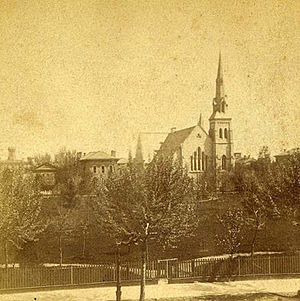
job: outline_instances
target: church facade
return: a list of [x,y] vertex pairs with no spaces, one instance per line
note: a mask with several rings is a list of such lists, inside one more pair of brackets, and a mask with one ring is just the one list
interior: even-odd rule
[[164,154],[171,155],[178,159],[187,170],[191,176],[195,176],[208,170],[221,171],[228,171],[233,163],[233,141],[232,120],[229,114],[228,109],[227,96],[225,96],[221,55],[220,53],[219,59],[216,83],[216,93],[212,103],[212,113],[209,119],[209,130],[207,131],[202,127],[201,116],[197,124],[191,127],[169,133],[165,140],[160,147],[160,151]]

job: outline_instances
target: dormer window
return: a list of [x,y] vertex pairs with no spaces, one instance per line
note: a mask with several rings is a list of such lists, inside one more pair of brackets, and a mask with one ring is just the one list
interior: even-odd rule
[[221,127],[219,130],[219,138],[223,138],[223,135]]

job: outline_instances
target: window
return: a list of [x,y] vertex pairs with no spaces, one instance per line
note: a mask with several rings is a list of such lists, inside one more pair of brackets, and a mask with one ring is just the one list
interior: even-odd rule
[[112,174],[113,170],[113,166],[108,167],[110,168],[110,171]]
[[197,168],[197,153],[195,150],[194,155],[194,169],[196,172]]
[[228,131],[226,127],[224,130],[224,138],[227,139],[228,137]]
[[223,138],[222,129],[220,127],[219,132],[219,137],[222,138]]
[[205,155],[203,151],[202,154],[202,170],[205,170]]
[[198,170],[201,170],[201,149],[202,148],[198,147]]
[[93,173],[97,173],[97,167],[95,166],[93,166]]
[[191,171],[193,171],[193,156],[190,157],[191,161]]
[[207,170],[208,164],[208,157],[206,154],[205,159],[205,170]]
[[222,157],[222,169],[225,170],[226,170],[227,160],[226,156],[224,154]]
[[105,173],[105,166],[101,166],[102,173]]

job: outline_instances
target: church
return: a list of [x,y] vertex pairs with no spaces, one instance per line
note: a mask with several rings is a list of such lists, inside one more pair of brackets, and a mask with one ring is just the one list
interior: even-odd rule
[[233,138],[231,118],[228,109],[227,96],[225,95],[224,86],[222,64],[221,55],[220,53],[219,58],[216,82],[216,91],[212,103],[212,113],[209,119],[209,130],[207,131],[202,127],[201,116],[197,124],[191,127],[169,133],[165,140],[161,145],[159,152],[167,155],[171,155],[178,159],[187,170],[190,175],[194,177],[207,170],[222,171],[228,171],[233,163]]

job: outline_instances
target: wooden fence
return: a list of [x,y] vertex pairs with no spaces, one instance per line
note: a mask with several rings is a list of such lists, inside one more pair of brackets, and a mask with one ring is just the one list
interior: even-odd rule
[[[300,275],[300,256],[277,256],[240,257],[229,259],[220,258],[208,259],[194,259],[182,261],[172,259],[172,260],[151,261],[147,262],[146,279],[151,280],[162,278],[168,278],[170,282],[185,279],[196,279],[199,281],[212,281],[234,279],[246,277],[271,276],[284,275]],[[83,285],[89,285],[105,283],[114,283],[116,280],[116,267],[114,263],[109,264],[68,266],[40,267],[26,267],[22,268],[16,267],[4,268],[0,268],[0,291],[3,290],[31,288],[54,287],[63,286],[63,287]],[[140,262],[127,262],[121,264],[121,281],[136,281],[140,279],[141,271]]]
[[[0,290],[18,289],[25,288],[38,288],[47,287],[88,285],[115,282],[116,280],[116,265],[112,263],[110,264],[76,266],[65,266],[61,267],[57,266],[49,267],[29,267],[19,268],[17,267],[5,269],[6,268],[0,268]],[[140,279],[141,271],[139,262],[129,262],[121,264],[121,277],[122,281],[134,281]],[[148,280],[157,278],[157,261],[152,261],[147,263],[146,278]]]
[[194,278],[198,278],[199,280],[212,281],[220,279],[231,279],[247,277],[269,276],[286,275],[300,275],[300,255],[295,256],[273,256],[245,257],[228,258],[202,259],[197,259],[182,261],[173,261],[169,266],[169,276],[171,279]]

